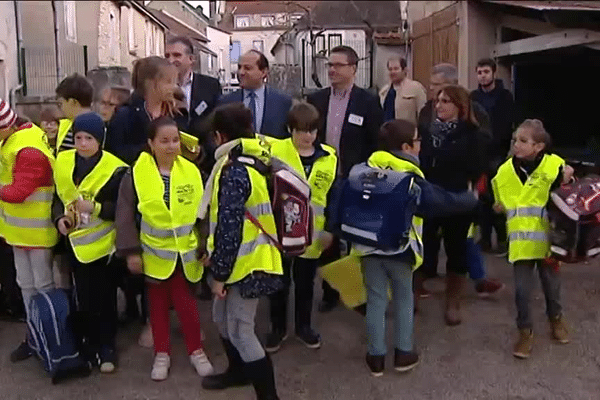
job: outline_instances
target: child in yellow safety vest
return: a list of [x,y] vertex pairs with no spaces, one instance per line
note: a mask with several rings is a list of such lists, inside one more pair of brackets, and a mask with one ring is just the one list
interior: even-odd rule
[[567,328],[563,320],[560,299],[560,276],[554,260],[550,259],[549,224],[546,207],[551,191],[570,179],[574,170],[565,164],[564,160],[558,156],[549,152],[550,138],[540,120],[526,120],[517,129],[513,138],[513,156],[501,166],[492,181],[495,199],[495,209],[506,213],[509,244],[508,257],[514,268],[517,314],[517,326],[519,330],[519,338],[514,347],[513,355],[518,358],[529,358],[533,344],[532,319],[530,315],[530,299],[534,284],[534,274],[537,267],[546,300],[546,312],[549,319],[553,338],[562,344],[569,341]]
[[76,330],[82,341],[81,345],[83,354],[93,365],[99,365],[101,372],[106,373],[113,372],[116,367],[116,350],[115,346],[116,326],[116,266],[112,259],[115,248],[115,236],[114,221],[119,185],[128,166],[115,156],[101,149],[104,138],[104,123],[98,114],[90,112],[77,116],[73,123],[75,149],[66,150],[59,153],[54,171],[54,179],[56,186],[55,200],[53,204],[53,219],[56,223],[59,231],[66,239],[67,254],[66,260],[72,267],[77,299],[77,312],[75,318]]
[[292,275],[294,280],[295,302],[295,333],[298,340],[309,348],[319,348],[321,344],[320,335],[311,328],[314,280],[320,255],[332,242],[334,236],[325,230],[326,224],[326,211],[330,190],[336,176],[338,158],[333,147],[317,142],[317,130],[319,122],[319,113],[313,105],[302,101],[291,108],[288,115],[288,129],[293,134],[291,138],[273,141],[271,145],[272,156],[280,159],[292,167],[309,182],[311,189],[311,201],[314,218],[314,228],[313,243],[302,256],[283,259],[284,279],[285,289],[270,296],[271,331],[266,340],[266,351],[276,352],[287,335],[287,314],[289,291]]

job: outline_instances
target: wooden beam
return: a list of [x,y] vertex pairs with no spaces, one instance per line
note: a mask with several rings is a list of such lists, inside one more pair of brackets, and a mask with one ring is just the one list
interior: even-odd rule
[[553,33],[541,35],[534,37],[495,45],[492,51],[492,57],[499,57],[536,52],[541,51],[578,45],[585,45],[593,43],[600,42],[600,32],[596,32],[583,29],[572,29]]

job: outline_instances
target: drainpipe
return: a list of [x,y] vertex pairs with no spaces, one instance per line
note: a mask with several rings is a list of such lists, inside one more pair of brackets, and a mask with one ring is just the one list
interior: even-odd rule
[[15,109],[16,104],[16,92],[23,88],[24,75],[25,71],[23,69],[21,57],[21,51],[23,43],[22,31],[21,26],[21,15],[19,3],[17,0],[13,0],[14,11],[15,17],[15,22],[17,41],[17,58],[18,80],[18,85],[10,89],[9,94],[9,103],[11,108]]
[[53,19],[54,25],[54,39],[55,59],[56,65],[57,83],[60,83],[62,76],[62,70],[60,56],[59,32],[58,14],[56,7],[56,1],[52,0],[51,4],[52,4]]

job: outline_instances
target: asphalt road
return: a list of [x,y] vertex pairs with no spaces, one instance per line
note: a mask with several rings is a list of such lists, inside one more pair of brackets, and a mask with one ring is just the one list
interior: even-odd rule
[[[560,345],[552,342],[544,312],[544,300],[538,285],[533,304],[536,337],[532,357],[526,361],[513,359],[511,351],[515,337],[512,271],[503,259],[487,257],[489,275],[502,279],[508,287],[493,299],[478,299],[471,284],[466,294],[463,325],[451,328],[442,324],[442,281],[427,282],[435,292],[433,297],[422,301],[415,323],[417,348],[421,355],[420,365],[410,373],[402,375],[393,371],[391,356],[387,359],[388,369],[382,378],[371,377],[364,363],[366,341],[362,316],[340,307],[328,314],[315,314],[316,326],[324,339],[320,350],[308,350],[291,337],[274,357],[279,393],[282,400],[359,399],[381,400],[386,399],[600,399],[600,325],[597,311],[600,298],[600,269],[597,261],[584,265],[570,265],[563,268],[563,307],[572,335],[570,344]],[[174,317],[172,363],[169,379],[161,384],[150,381],[152,351],[138,347],[136,343],[140,325],[131,325],[119,334],[120,367],[115,374],[107,376],[96,372],[90,377],[53,386],[38,361],[33,358],[18,364],[10,364],[9,353],[24,336],[25,324],[0,322],[0,399],[221,399],[238,400],[255,398],[250,387],[216,393],[203,391],[187,359],[182,338]],[[223,370],[226,362],[215,327],[210,321],[210,303],[200,302],[201,318],[206,336],[206,349],[218,370]],[[257,330],[263,335],[268,325],[266,308],[263,302],[259,311]]]

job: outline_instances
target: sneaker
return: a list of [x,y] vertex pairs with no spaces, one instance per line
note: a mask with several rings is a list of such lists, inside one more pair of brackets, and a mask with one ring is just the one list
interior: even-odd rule
[[487,297],[500,291],[505,288],[505,284],[497,280],[493,279],[481,279],[476,285],[476,290],[479,297]]
[[142,347],[147,348],[153,348],[153,338],[152,331],[151,327],[149,323],[148,323],[144,325],[143,330],[138,340],[138,344]]
[[99,356],[100,373],[111,373],[115,371],[117,363],[117,356],[116,351],[112,348],[107,346],[103,346],[100,351]]
[[373,356],[367,353],[366,358],[366,362],[371,372],[372,376],[377,377],[382,377],[385,366],[385,355],[377,356]]
[[553,338],[560,343],[563,344],[569,343],[568,329],[561,315],[549,319],[551,327],[552,335]]
[[10,356],[10,359],[12,363],[14,363],[25,360],[29,358],[33,355],[33,351],[26,341],[23,341],[19,346],[19,347],[12,352]]
[[288,333],[277,330],[273,330],[266,338],[265,350],[269,353],[273,353],[277,352],[280,348],[283,342],[288,338]]
[[401,372],[406,372],[411,370],[418,365],[419,361],[419,357],[417,353],[413,352],[408,352],[402,351],[398,349],[395,349],[394,366],[394,370]]
[[300,330],[296,332],[296,338],[301,342],[308,348],[313,349],[317,349],[321,347],[321,338],[319,334],[315,332],[311,327],[305,327],[300,329]]
[[168,376],[170,365],[170,356],[166,353],[157,353],[155,356],[153,365],[151,373],[151,379],[155,381],[161,381],[165,380]]
[[514,347],[513,354],[516,358],[524,359],[529,358],[532,350],[533,344],[533,331],[530,329],[519,329],[519,338],[517,342]]
[[211,375],[215,372],[212,365],[208,359],[205,352],[202,350],[200,350],[190,355],[190,362],[194,367],[199,376],[203,377]]

